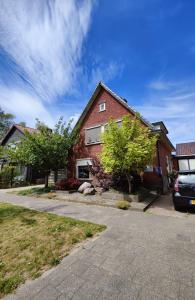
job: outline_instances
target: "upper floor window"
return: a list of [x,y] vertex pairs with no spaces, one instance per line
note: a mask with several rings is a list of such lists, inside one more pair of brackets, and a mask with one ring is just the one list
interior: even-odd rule
[[102,131],[101,126],[102,125],[98,126],[92,128],[86,129],[85,134],[85,143],[88,144],[100,143],[100,139],[101,133]]
[[[106,124],[98,125],[90,128],[86,128],[85,131],[85,143],[86,145],[95,144],[101,143],[101,134],[104,133],[107,128],[108,124],[107,122]],[[121,120],[117,120],[116,123],[119,126],[117,127],[121,127],[122,123],[122,121]]]
[[99,112],[105,111],[106,109],[106,103],[104,102],[102,103],[100,103],[99,106]]

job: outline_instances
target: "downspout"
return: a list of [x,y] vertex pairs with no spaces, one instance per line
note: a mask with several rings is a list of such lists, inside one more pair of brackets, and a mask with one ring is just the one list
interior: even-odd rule
[[161,184],[162,182],[161,187],[161,192],[163,195],[163,179],[161,169],[160,159],[160,155],[159,142],[161,141],[157,140],[157,154],[158,166],[158,170],[159,170],[158,174],[161,179]]

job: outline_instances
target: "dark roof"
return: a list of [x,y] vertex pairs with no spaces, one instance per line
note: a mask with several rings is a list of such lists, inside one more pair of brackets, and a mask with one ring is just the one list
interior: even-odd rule
[[9,136],[13,130],[14,129],[16,128],[17,129],[23,134],[25,134],[25,130],[26,131],[30,133],[33,133],[38,131],[37,129],[28,127],[25,127],[21,125],[15,124],[13,124],[7,132],[3,138],[0,142],[1,145],[3,145],[6,140]]
[[176,147],[176,156],[190,156],[194,155],[195,157],[195,142],[188,142],[190,143],[185,143],[177,144]]
[[25,126],[25,127],[21,125],[16,124],[12,125],[14,126],[20,131],[23,133],[25,133],[25,131],[30,132],[28,133],[33,133],[39,131],[37,129],[28,127]]

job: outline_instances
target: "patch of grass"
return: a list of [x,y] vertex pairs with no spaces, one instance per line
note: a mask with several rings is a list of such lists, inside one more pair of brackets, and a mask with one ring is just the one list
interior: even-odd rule
[[25,196],[28,195],[26,196],[30,195],[35,196],[33,195],[37,196],[35,195],[41,195],[46,193],[50,193],[52,188],[53,187],[43,188],[45,187],[41,188],[35,187],[33,188],[22,190],[16,193],[19,195]]
[[93,235],[93,233],[90,228],[86,228],[85,231],[86,238],[87,237],[92,237]]
[[120,200],[122,201],[117,201],[116,205],[117,207],[117,208],[121,209],[126,210],[130,207],[130,203],[129,202],[125,200]]
[[29,279],[37,278],[39,276],[46,270],[60,263],[63,257],[69,254],[74,245],[99,232],[103,231],[106,227],[102,225],[98,225],[48,213],[39,212],[21,207],[8,204],[0,204],[0,288],[0,297],[2,297],[6,294],[11,292],[22,283]]

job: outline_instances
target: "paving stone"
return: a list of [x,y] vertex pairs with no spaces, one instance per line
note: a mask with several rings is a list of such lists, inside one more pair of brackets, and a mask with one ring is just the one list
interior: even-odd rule
[[[57,299],[60,294],[58,293],[56,289],[50,286],[48,286],[46,287],[40,291],[37,295],[33,296],[32,299],[35,300],[53,300]],[[30,297],[28,297],[30,298],[32,297]]]
[[195,216],[185,217],[179,217],[162,216],[129,211],[124,212],[114,209],[66,202],[57,200],[35,199],[31,197],[21,197],[0,192],[0,201],[21,205],[29,208],[56,213],[62,215],[97,223],[108,225],[107,230],[96,239],[88,241],[70,255],[63,259],[60,265],[45,273],[42,277],[24,285],[16,291],[16,295],[10,295],[5,298],[9,300],[60,299],[86,300],[90,299],[147,300],[194,300],[195,288]]
[[61,282],[61,284],[55,288],[57,289],[57,290],[60,294],[65,293],[68,297],[72,297],[75,292],[85,283],[85,281],[79,277],[74,275],[75,274],[67,274],[67,276],[65,280]]

